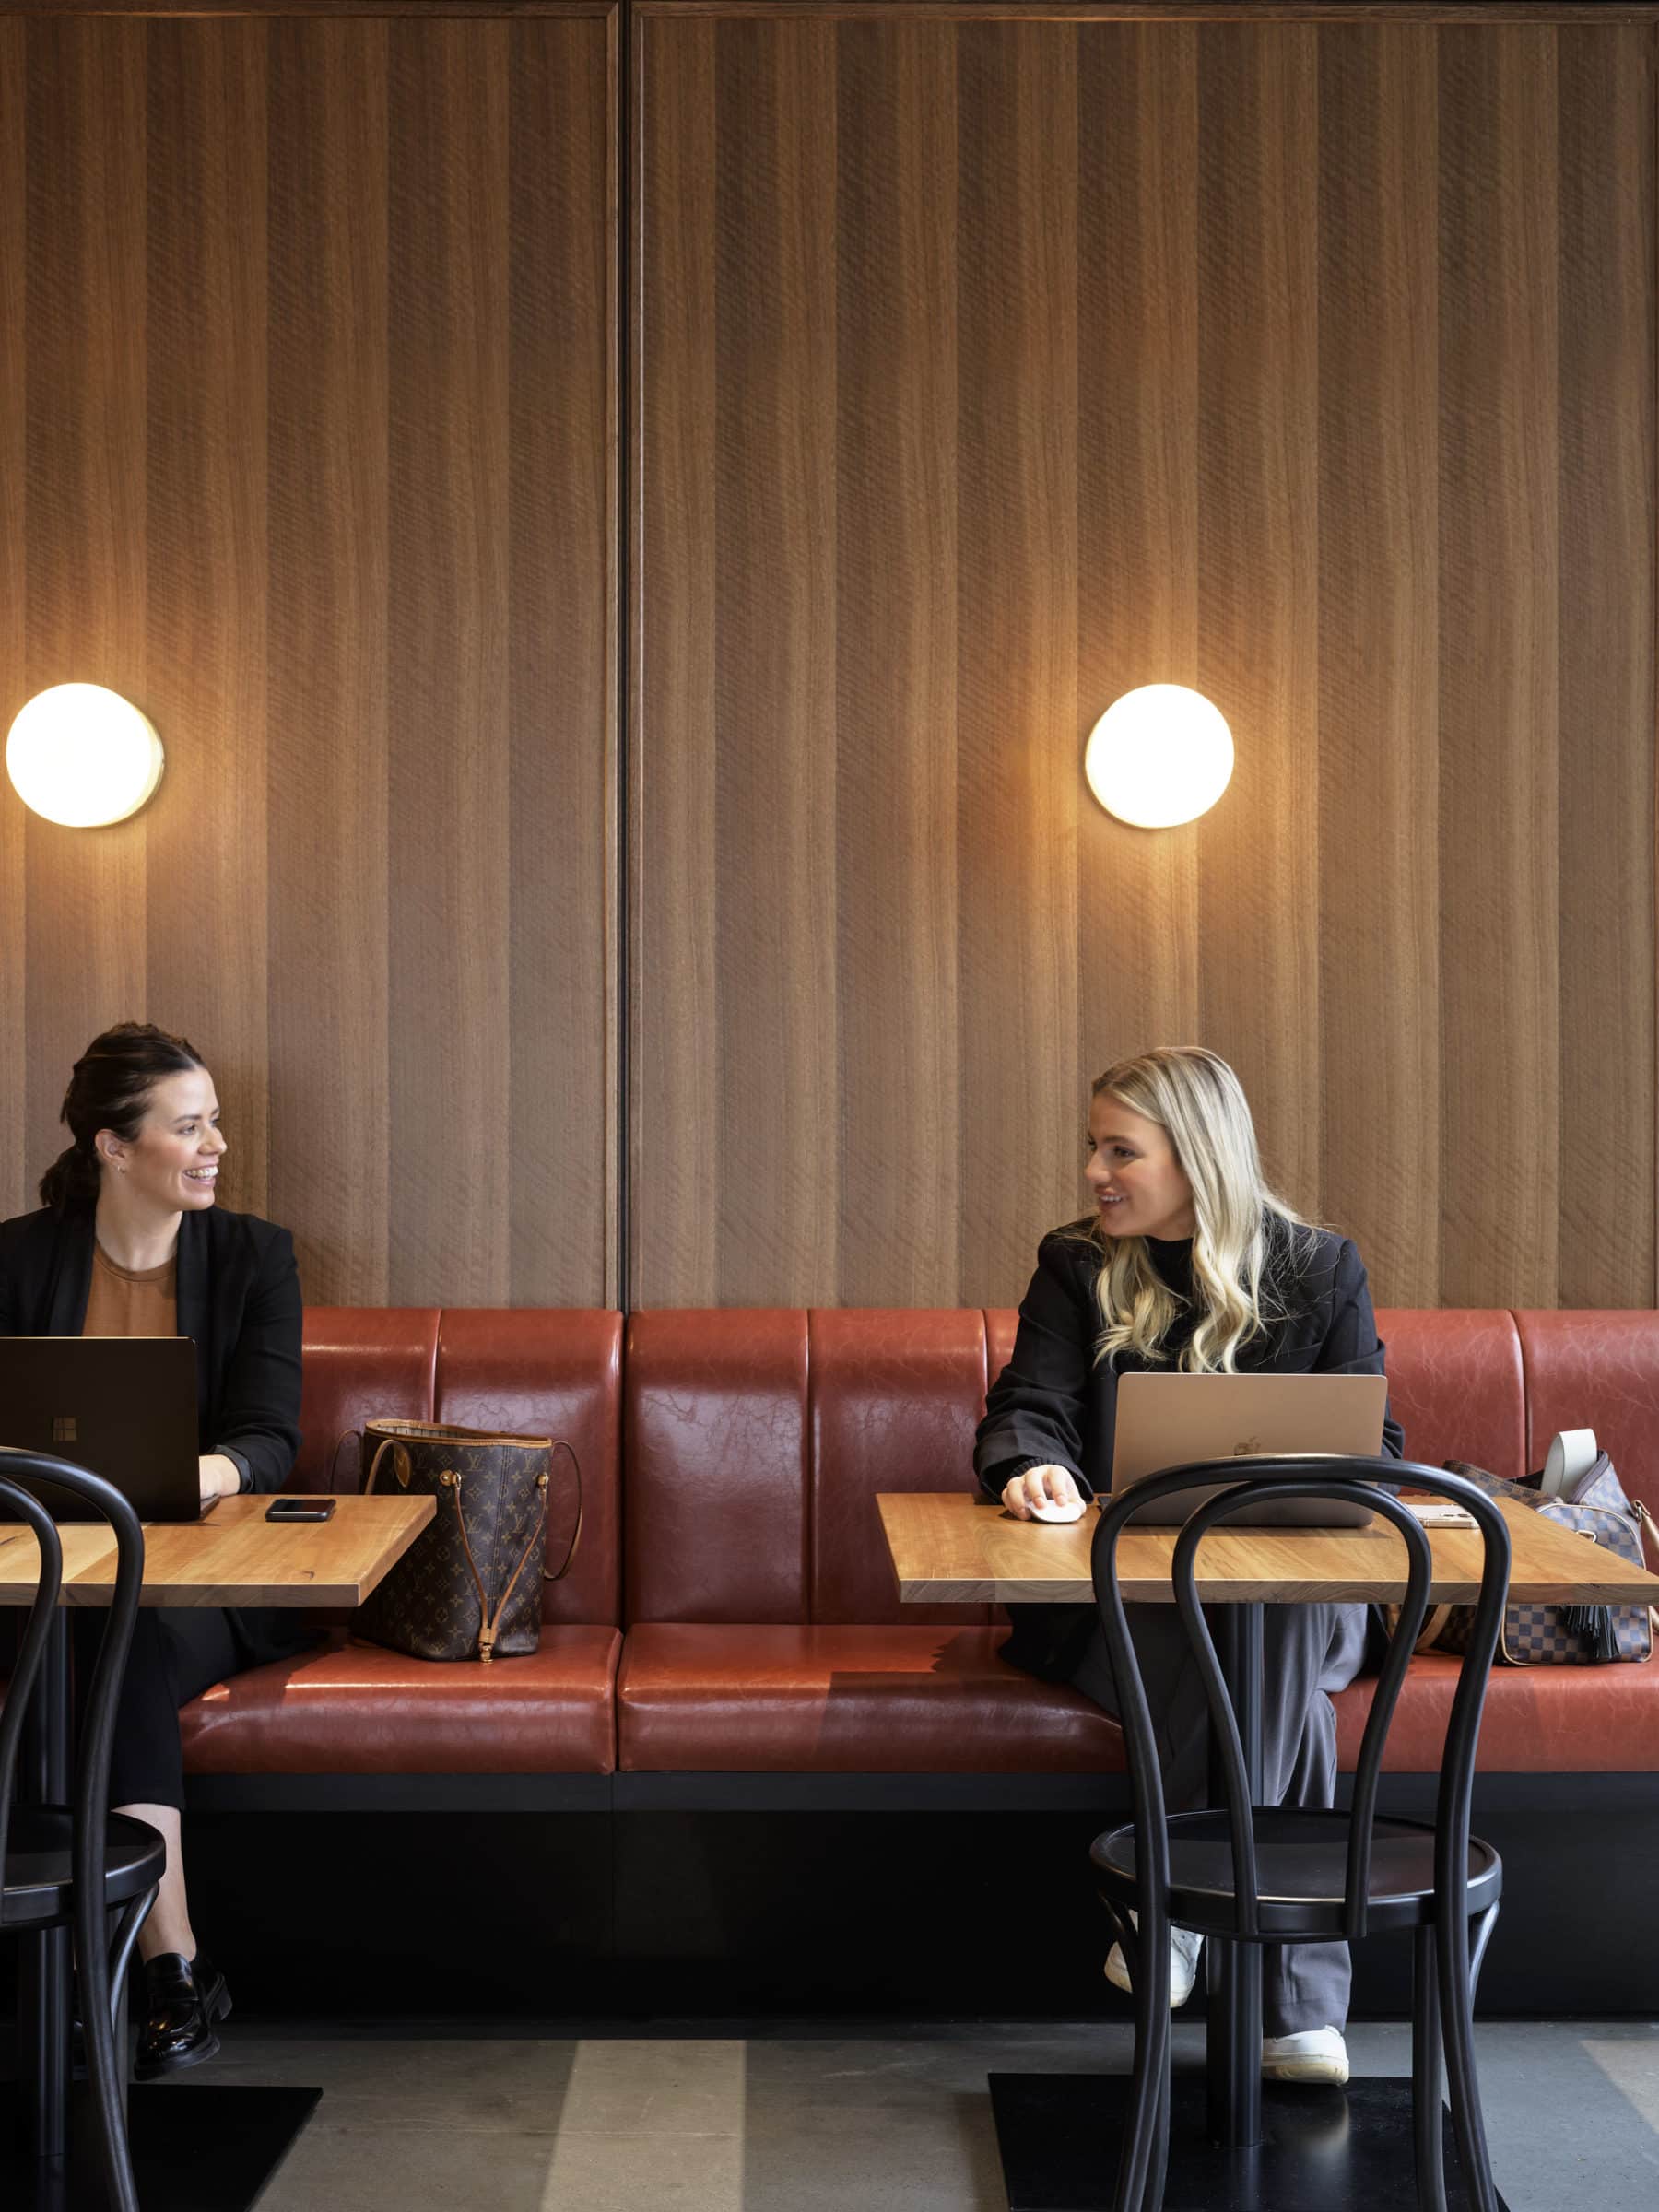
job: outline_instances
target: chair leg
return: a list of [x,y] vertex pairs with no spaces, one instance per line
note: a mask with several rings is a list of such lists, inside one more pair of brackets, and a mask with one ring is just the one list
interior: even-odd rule
[[[78,1965],[81,1983],[81,2015],[89,2083],[97,2122],[107,2202],[112,2212],[141,2212],[126,2138],[124,2068],[117,2064],[116,2039],[105,1916],[99,1901],[76,1897]],[[117,1946],[128,1953],[144,1912],[138,1912],[129,1932],[130,1906],[118,1925]]]
[[1428,1924],[1414,1931],[1412,2044],[1412,2095],[1416,2183],[1418,2212],[1447,2212],[1442,2152],[1442,2077],[1439,1997],[1433,1926]]
[[1454,1911],[1435,1933],[1448,2093],[1465,2188],[1473,2212],[1498,2212],[1498,2200],[1490,2168],[1473,2050],[1473,2001],[1468,1918]]
[[154,1888],[129,1902],[117,1917],[110,1946],[110,2002],[112,2030],[115,2044],[124,2095],[130,2075],[125,2053],[125,2006],[126,1982],[131,1958],[142,1927],[159,1892]]
[[1480,1973],[1484,1959],[1500,1909],[1499,1903],[1495,1902],[1482,1914],[1477,1916],[1470,1971],[1471,2007],[1477,1996]]
[[1170,2046],[1168,1931],[1161,1920],[1147,1941],[1147,1919],[1143,1912],[1136,1954],[1130,1962],[1135,2013],[1135,2055],[1129,2124],[1122,2147],[1112,2212],[1160,2212],[1164,2164],[1167,2158]]

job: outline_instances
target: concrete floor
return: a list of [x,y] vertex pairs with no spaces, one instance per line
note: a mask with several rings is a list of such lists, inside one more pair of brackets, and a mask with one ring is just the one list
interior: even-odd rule
[[[178,2080],[180,2094],[218,2082],[321,2084],[326,2092],[318,2114],[260,2204],[266,2212],[1005,2212],[984,2077],[989,2069],[1054,2071],[1127,2068],[1127,2031],[1122,2029],[979,2028],[864,2035],[794,2033],[522,2038],[400,2030],[240,2030],[231,2022],[221,2058]],[[1498,2180],[1512,2212],[1558,2212],[1576,2204],[1603,2212],[1651,2212],[1659,2202],[1659,2024],[1494,2024],[1477,2031],[1483,2090]],[[1349,2044],[1357,2073],[1408,2072],[1408,2030],[1386,2025],[1354,2027]],[[1201,2030],[1177,2029],[1177,2064],[1201,2065]]]

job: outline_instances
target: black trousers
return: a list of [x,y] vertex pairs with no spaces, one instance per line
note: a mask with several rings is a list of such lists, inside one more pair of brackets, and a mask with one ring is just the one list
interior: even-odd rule
[[[179,1714],[183,1705],[219,1681],[270,1660],[293,1653],[313,1639],[301,1616],[274,1612],[203,1608],[139,1608],[119,1700],[110,1776],[111,1805],[150,1804],[183,1809],[184,1791]],[[74,1615],[74,1648],[77,1704],[89,1688],[105,1616],[87,1608]]]

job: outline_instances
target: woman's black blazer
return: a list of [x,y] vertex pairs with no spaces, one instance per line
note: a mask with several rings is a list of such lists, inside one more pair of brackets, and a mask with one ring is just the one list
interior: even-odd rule
[[[1057,1230],[1041,1241],[1036,1273],[1022,1302],[1013,1355],[988,1394],[986,1413],[977,1431],[974,1467],[983,1490],[996,1500],[1014,1472],[1035,1464],[1065,1466],[1086,1496],[1110,1493],[1118,1375],[1147,1365],[1135,1354],[1120,1354],[1115,1362],[1094,1358],[1100,1324],[1094,1288],[1101,1259],[1099,1246],[1082,1237]],[[1385,1349],[1378,1338],[1364,1264],[1352,1241],[1321,1230],[1288,1233],[1275,1220],[1269,1229],[1271,1312],[1264,1335],[1239,1350],[1240,1372],[1382,1374]],[[1051,1679],[1066,1680],[1079,1662],[1096,1616],[1091,1606],[1020,1606],[1010,1608],[1015,1633],[1002,1653],[1014,1664]],[[1385,1413],[1382,1451],[1391,1457],[1404,1456],[1400,1425]]]
[[[256,1217],[215,1208],[182,1216],[177,1254],[178,1333],[194,1339],[197,1357],[199,1449],[202,1453],[227,1453],[242,1469],[242,1488],[264,1492],[278,1490],[292,1468],[300,1445],[301,1299],[291,1235]],[[0,1223],[0,1335],[79,1335],[84,1324],[91,1283],[94,1245],[93,1213],[84,1208],[38,1211]]]

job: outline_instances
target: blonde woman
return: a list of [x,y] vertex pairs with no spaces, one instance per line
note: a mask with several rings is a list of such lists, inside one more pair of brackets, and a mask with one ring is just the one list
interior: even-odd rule
[[[1117,1376],[1124,1371],[1382,1373],[1383,1366],[1363,1263],[1351,1241],[1305,1224],[1265,1184],[1249,1105],[1230,1066],[1201,1047],[1164,1047],[1116,1064],[1093,1084],[1085,1167],[1091,1213],[1042,1239],[1011,1359],[991,1391],[976,1441],[975,1469],[983,1488],[1020,1520],[1044,1500],[1064,1503],[1110,1493]],[[1265,1771],[1268,1804],[1330,1806],[1336,1779],[1335,1717],[1328,1695],[1359,1672],[1368,1633],[1364,1606],[1300,1605],[1265,1607]],[[1264,1959],[1264,2073],[1275,2079],[1345,2082],[1349,1960],[1345,1944],[1266,1947]],[[1147,1604],[1127,1608],[1155,1724],[1170,1811],[1206,1804],[1207,1722],[1203,1690],[1174,1608]],[[1118,1710],[1110,1660],[1093,1606],[1016,1607],[1006,1660],[1048,1680],[1070,1682],[1111,1713]],[[1172,1935],[1171,2004],[1184,2003],[1194,1984],[1201,1937]],[[1122,1950],[1114,1946],[1105,1971],[1121,1988],[1129,1986]],[[1402,1430],[1386,1419],[1383,1451],[1403,1455]]]

